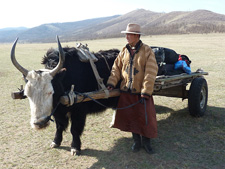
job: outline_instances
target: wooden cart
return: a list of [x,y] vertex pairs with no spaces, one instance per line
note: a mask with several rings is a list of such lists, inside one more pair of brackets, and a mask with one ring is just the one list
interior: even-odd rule
[[[184,99],[188,99],[188,103],[189,113],[194,116],[199,116],[197,117],[203,116],[206,110],[208,97],[208,89],[207,82],[204,77],[203,75],[208,75],[208,73],[201,70],[188,74],[184,73],[182,74],[170,76],[157,76],[155,83],[153,95],[165,96],[170,97],[175,97]],[[187,89],[188,83],[191,83],[189,90]]]

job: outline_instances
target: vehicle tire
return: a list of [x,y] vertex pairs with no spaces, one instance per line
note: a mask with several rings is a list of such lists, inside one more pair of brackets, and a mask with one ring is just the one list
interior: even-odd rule
[[189,111],[190,115],[197,117],[205,116],[204,115],[206,110],[208,97],[208,88],[206,80],[202,77],[197,77],[192,81],[188,94],[188,103]]

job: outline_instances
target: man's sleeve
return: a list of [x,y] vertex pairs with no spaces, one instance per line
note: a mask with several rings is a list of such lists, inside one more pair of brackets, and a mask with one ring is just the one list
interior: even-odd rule
[[146,63],[144,76],[141,92],[141,94],[147,95],[151,96],[152,94],[153,93],[155,80],[158,72],[158,67],[155,57],[154,53],[151,48],[148,49],[146,53],[147,61]]

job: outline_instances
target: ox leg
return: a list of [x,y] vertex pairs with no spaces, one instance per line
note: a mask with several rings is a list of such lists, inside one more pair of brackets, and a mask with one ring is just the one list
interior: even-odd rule
[[54,139],[51,145],[51,148],[56,148],[60,146],[63,139],[63,135],[64,127],[59,124],[56,122],[56,128],[57,128]]
[[73,139],[71,145],[71,155],[80,155],[81,151],[81,142],[80,137],[83,131],[85,125],[86,117],[86,113],[83,112],[78,114],[77,111],[76,113],[72,113],[73,117],[72,115],[71,119],[72,117],[71,132]]
[[55,148],[60,146],[63,139],[63,131],[65,131],[67,129],[69,121],[67,116],[65,115],[66,116],[62,116],[63,113],[62,112],[58,112],[60,113],[60,117],[56,115],[57,116],[53,116],[55,117],[56,127],[56,131],[54,139],[51,145],[51,148]]

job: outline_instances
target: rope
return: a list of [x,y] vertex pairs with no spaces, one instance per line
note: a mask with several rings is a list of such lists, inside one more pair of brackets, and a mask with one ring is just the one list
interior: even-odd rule
[[[134,103],[130,105],[124,107],[118,108],[112,108],[114,110],[121,110],[125,109],[130,108],[140,103],[143,103],[144,104],[145,112],[145,117],[146,125],[148,124],[147,115],[147,111],[146,102],[145,98],[141,98],[141,99]],[[81,93],[77,92],[74,91],[75,95],[77,94],[82,96],[84,97],[83,101],[86,98],[88,98],[95,102],[96,103],[106,108],[111,108],[107,106],[101,103],[95,99],[86,94]],[[58,107],[60,103],[60,101],[59,101],[56,106],[53,110],[52,113],[48,116],[47,116],[45,120],[46,120],[46,124],[49,120],[53,122],[54,122],[53,118],[52,120],[51,117],[54,113]],[[74,100],[75,97],[71,97],[74,99],[70,100],[70,101]],[[69,98],[71,99],[70,96]]]
[[[130,105],[120,108],[112,108],[114,110],[121,110],[129,108],[134,106],[138,104],[138,103],[142,103],[144,101],[141,101],[145,98],[141,98],[141,99],[134,103]],[[101,103],[95,99],[85,94],[79,94],[82,95],[86,98],[88,98],[95,102],[96,103],[106,108],[111,108],[107,106]]]
[[46,117],[46,124],[49,120],[53,122],[55,121],[52,119],[51,118],[52,114],[53,115],[60,103],[60,101],[59,101],[56,106],[53,110],[51,114],[50,115]]
[[104,58],[104,59],[109,71],[111,71],[110,67],[106,58],[104,55],[100,54],[101,57]]
[[[134,103],[130,105],[124,107],[118,108],[112,108],[114,110],[121,110],[125,109],[130,108],[140,103],[143,103],[144,104],[145,114],[145,119],[146,125],[148,124],[148,120],[147,117],[148,119],[147,113],[147,109],[146,102],[145,98],[141,98],[141,99]],[[86,94],[81,93],[77,92],[75,93],[78,94],[84,97],[84,99],[87,98],[91,99],[91,100],[100,105],[106,108],[111,108],[107,106],[101,103],[95,99]]]
[[145,110],[145,114],[146,126],[148,123],[147,110],[146,101],[143,97],[144,106]]

